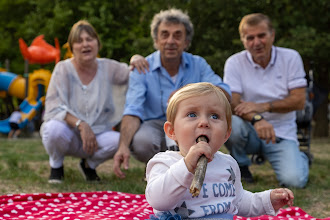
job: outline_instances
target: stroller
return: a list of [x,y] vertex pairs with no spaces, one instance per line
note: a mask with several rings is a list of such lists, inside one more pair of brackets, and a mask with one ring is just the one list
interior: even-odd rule
[[304,109],[296,111],[296,115],[297,133],[298,139],[300,146],[300,150],[303,152],[308,156],[309,160],[309,165],[311,166],[313,158],[313,156],[311,153],[310,148],[312,123],[313,113],[313,104],[312,102],[314,94],[313,93],[313,71],[314,70],[310,69],[307,78],[308,82],[308,86],[306,90],[306,98],[305,105]]

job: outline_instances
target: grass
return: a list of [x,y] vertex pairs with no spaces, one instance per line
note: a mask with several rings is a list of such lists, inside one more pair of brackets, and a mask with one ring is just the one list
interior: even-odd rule
[[[323,139],[313,139],[311,145],[311,149],[314,159],[309,172],[309,180],[306,187],[302,189],[291,188],[295,196],[295,206],[299,206],[309,214],[315,217],[320,218],[330,217],[330,162],[329,158],[330,154],[330,138],[325,138]],[[246,189],[254,192],[279,187],[275,175],[269,163],[267,162],[263,165],[252,165],[251,170],[256,180],[256,184],[242,185]]]
[[[137,161],[132,158],[130,164],[130,168],[127,172],[127,177],[123,180],[118,179],[112,172],[112,159],[100,165],[97,170],[103,182],[96,184],[86,183],[79,172],[78,167],[79,159],[70,157],[66,157],[64,162],[65,172],[65,180],[63,184],[55,185],[48,184],[49,169],[48,156],[45,151],[39,138],[25,138],[14,140],[8,140],[4,137],[0,137],[0,195],[8,194],[27,193],[68,192],[104,191],[108,190],[139,194],[143,194],[146,184],[142,179],[144,174],[144,164]],[[330,152],[330,138],[321,138],[317,139],[312,139],[311,149],[314,156],[314,161],[310,170],[310,179],[305,189],[292,189],[295,195],[295,206],[299,206],[309,214],[317,218],[323,218],[330,217],[330,162],[329,158]],[[275,175],[268,162],[263,165],[252,165],[251,169],[256,180],[255,184],[243,184],[244,188],[253,192],[261,191],[278,187]],[[223,146],[222,151],[226,153],[226,149]]]

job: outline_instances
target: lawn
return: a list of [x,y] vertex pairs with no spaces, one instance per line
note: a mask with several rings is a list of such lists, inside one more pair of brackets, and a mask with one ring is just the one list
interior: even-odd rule
[[[48,162],[48,157],[42,145],[40,138],[25,138],[14,140],[7,140],[4,136],[0,138],[0,195],[8,194],[27,193],[68,192],[106,191],[107,190],[125,192],[139,194],[143,194],[146,184],[143,180],[145,165],[131,158],[130,168],[127,172],[127,178],[123,180],[118,179],[112,172],[112,159],[99,166],[97,170],[102,180],[101,183],[93,184],[85,182],[78,169],[79,158],[66,157],[64,162],[65,176],[65,180],[63,184],[55,185],[48,184],[47,180],[49,175],[50,170]],[[314,156],[314,160],[310,170],[310,179],[305,189],[291,189],[295,195],[295,206],[299,206],[309,214],[317,218],[321,218],[330,217],[330,162],[329,158],[330,152],[330,138],[321,138],[317,139],[312,139],[311,150]],[[245,184],[243,188],[255,192],[278,187],[275,175],[270,167],[268,163],[261,165],[253,165],[251,169],[256,180],[255,184]],[[223,152],[227,152],[224,147]]]

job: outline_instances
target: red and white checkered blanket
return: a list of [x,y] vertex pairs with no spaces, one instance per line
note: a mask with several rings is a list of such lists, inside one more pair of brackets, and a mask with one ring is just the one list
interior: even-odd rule
[[[144,194],[133,194],[109,191],[99,191],[97,192],[86,192],[64,193],[44,193],[24,194],[6,195],[0,196],[0,219],[42,219],[47,220],[54,219],[73,220],[94,219],[111,220],[115,219],[118,220],[122,219],[127,220],[129,219],[136,220],[148,219],[153,212],[151,207],[147,202]],[[309,215],[298,207],[290,207],[292,208],[282,209],[276,217],[272,216],[263,216],[251,218],[245,218],[234,215],[234,220],[318,220]],[[330,220],[330,217],[323,219]]]

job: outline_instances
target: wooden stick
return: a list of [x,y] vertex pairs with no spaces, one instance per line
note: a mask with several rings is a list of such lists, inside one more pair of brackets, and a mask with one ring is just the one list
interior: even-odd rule
[[[197,166],[195,171],[195,175],[190,187],[190,192],[194,198],[195,197],[198,196],[200,192],[205,176],[207,165],[208,160],[203,154],[199,159],[197,163]],[[208,142],[205,136],[201,136],[197,138],[197,143],[201,141],[203,141]]]

